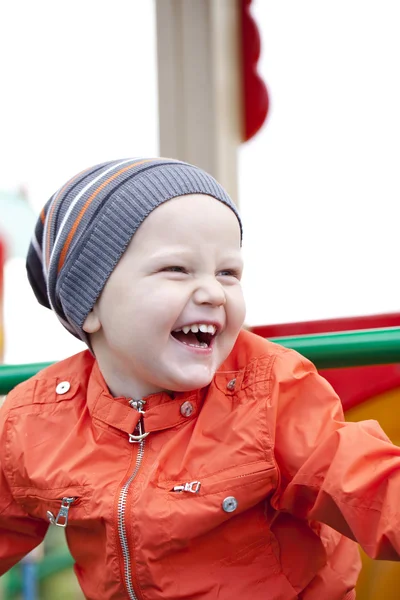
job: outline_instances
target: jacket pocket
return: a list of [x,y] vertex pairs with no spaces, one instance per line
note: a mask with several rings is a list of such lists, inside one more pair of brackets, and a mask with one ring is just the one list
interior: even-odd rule
[[[278,477],[276,468],[266,461],[258,461],[253,463],[231,467],[195,480],[176,483],[168,482],[170,492],[175,494],[179,497],[183,497],[187,491],[200,496],[204,496],[216,494],[226,491],[240,490],[240,488],[257,488],[259,483],[262,489],[270,491],[275,487]],[[192,485],[190,490],[190,484],[198,484]]]
[[224,523],[235,518],[266,500],[276,486],[277,476],[277,470],[269,463],[261,461],[255,463],[230,468],[199,479],[185,482],[175,482],[168,487],[167,496],[169,508],[169,529],[171,537],[176,540],[178,544],[203,535],[218,527]]
[[68,487],[51,490],[33,490],[29,489],[22,493],[14,494],[15,498],[29,515],[49,522],[50,524],[61,527],[65,527],[70,523],[85,520],[88,516],[88,504],[90,500],[86,486],[66,486]]

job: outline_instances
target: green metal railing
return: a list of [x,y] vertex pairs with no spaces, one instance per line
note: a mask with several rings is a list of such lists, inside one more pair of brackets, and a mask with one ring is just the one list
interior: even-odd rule
[[[400,327],[386,328],[328,333],[309,335],[273,338],[274,341],[286,347],[295,349],[308,358],[319,368],[336,368],[366,365],[400,363]],[[6,394],[19,383],[32,376],[52,363],[36,363],[23,365],[0,365],[0,394]]]
[[391,364],[400,362],[400,327],[385,328],[317,334],[311,335],[282,337],[272,340],[286,347],[294,349],[308,358],[319,368],[336,368],[385,364]]
[[[296,350],[308,358],[319,368],[336,368],[380,364],[400,363],[400,327],[351,331],[275,338],[272,340],[284,346]],[[5,394],[18,384],[32,376],[52,363],[38,363],[23,365],[0,365],[0,394]],[[67,550],[48,556],[38,567],[38,576],[39,580],[57,572],[72,565],[72,559]],[[19,592],[21,583],[17,565],[8,575],[6,590],[6,598],[10,598]]]
[[0,395],[6,394],[18,384],[28,379],[43,369],[52,364],[50,361],[45,363],[37,363],[17,365],[0,365]]

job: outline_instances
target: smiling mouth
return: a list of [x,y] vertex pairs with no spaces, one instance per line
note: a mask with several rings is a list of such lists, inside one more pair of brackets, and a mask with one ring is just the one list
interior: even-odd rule
[[197,348],[210,348],[215,337],[216,333],[216,327],[213,325],[200,324],[196,325],[186,326],[181,329],[178,329],[171,332],[172,337],[178,341],[186,345]]

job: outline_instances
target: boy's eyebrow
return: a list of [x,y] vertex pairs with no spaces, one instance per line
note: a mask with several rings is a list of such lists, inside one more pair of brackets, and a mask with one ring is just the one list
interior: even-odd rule
[[193,251],[187,249],[182,247],[178,247],[167,250],[163,250],[157,251],[151,254],[150,253],[150,258],[153,259],[165,259],[179,255],[188,255],[193,253]]
[[[189,256],[195,254],[197,257],[197,253],[192,250],[182,247],[178,247],[167,250],[163,250],[157,251],[149,255],[150,260],[165,260],[170,259],[176,257]],[[243,262],[242,256],[240,250],[236,251],[229,251],[224,258],[225,260],[238,259]]]

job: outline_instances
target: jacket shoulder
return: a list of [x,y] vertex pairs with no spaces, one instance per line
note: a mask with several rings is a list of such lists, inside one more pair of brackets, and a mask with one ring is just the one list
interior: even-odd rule
[[217,373],[242,373],[244,381],[268,381],[273,380],[285,381],[300,377],[312,372],[316,373],[316,368],[308,359],[294,350],[280,345],[243,329],[239,335],[231,353],[219,369]]
[[225,362],[223,366],[227,369],[237,370],[244,369],[252,362],[256,362],[260,360],[270,362],[274,360],[277,356],[281,356],[292,353],[293,351],[268,340],[258,335],[242,329],[239,335],[232,351],[228,358]]
[[[30,378],[17,385],[6,397],[3,407],[4,411],[8,412],[20,407],[29,405],[35,403],[45,403],[54,400],[69,399],[72,393],[75,394],[78,387],[87,384],[94,362],[94,358],[88,350],[79,353],[61,361],[53,364],[40,371]],[[65,392],[61,393],[56,391],[58,385],[63,382],[69,384],[64,386]]]

